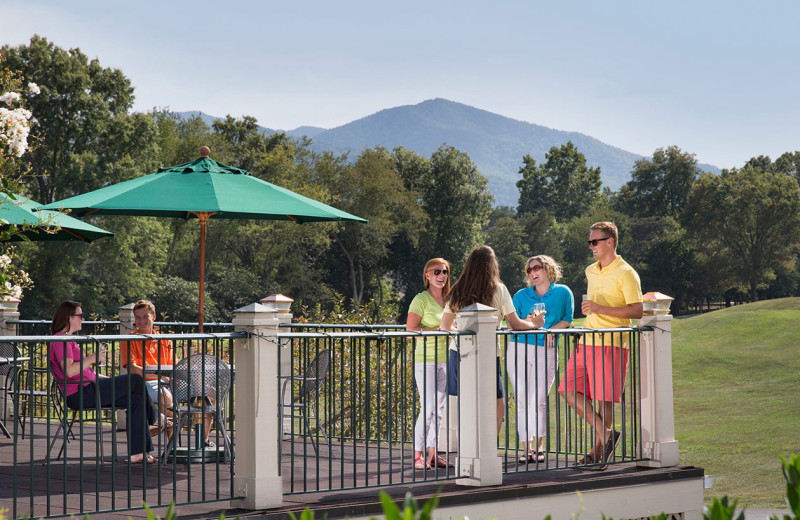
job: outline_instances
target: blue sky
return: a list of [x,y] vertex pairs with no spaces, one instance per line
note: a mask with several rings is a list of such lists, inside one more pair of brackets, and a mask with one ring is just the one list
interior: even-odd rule
[[724,167],[741,166],[749,157],[764,154],[776,159],[782,152],[800,150],[800,35],[795,24],[800,17],[800,2],[793,0],[755,2],[700,0],[659,3],[642,1],[416,1],[395,2],[365,1],[161,1],[0,0],[0,44],[20,45],[38,33],[63,48],[78,48],[107,67],[120,68],[135,86],[135,110],[146,111],[156,107],[177,111],[200,110],[215,116],[253,115],[264,126],[288,130],[303,125],[331,128],[388,108],[441,97],[531,123],[588,134],[612,145],[646,156],[657,148],[675,145],[697,156],[698,161]]

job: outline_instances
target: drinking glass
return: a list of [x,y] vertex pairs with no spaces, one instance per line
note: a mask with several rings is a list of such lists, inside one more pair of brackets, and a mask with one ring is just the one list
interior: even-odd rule
[[543,303],[535,303],[534,306],[534,315],[537,316],[545,311],[545,304]]
[[[583,294],[582,297],[582,301],[590,300],[588,294]],[[586,315],[593,314],[591,313],[586,313]]]

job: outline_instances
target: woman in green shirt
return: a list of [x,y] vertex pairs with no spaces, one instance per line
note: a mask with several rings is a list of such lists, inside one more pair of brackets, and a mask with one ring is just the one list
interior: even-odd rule
[[[415,378],[420,398],[420,412],[415,424],[414,445],[414,468],[419,469],[427,469],[433,466],[446,467],[453,466],[445,458],[436,455],[436,441],[447,396],[446,388],[447,378],[447,342],[445,336],[426,337],[422,342],[415,342],[414,365]],[[423,273],[423,279],[426,290],[414,297],[410,306],[406,326],[406,331],[434,331],[439,329],[443,311],[444,299],[450,291],[450,264],[442,258],[433,258],[426,263]]]

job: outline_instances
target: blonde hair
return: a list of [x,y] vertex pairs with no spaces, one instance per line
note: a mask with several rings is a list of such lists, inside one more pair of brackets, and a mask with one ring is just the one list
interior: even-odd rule
[[614,246],[616,250],[618,243],[618,230],[615,224],[611,222],[603,221],[605,222],[597,222],[590,226],[590,232],[595,230],[604,232],[612,238],[614,239]]
[[550,282],[556,282],[562,278],[562,271],[561,267],[552,257],[545,255],[538,255],[528,258],[523,269],[525,277],[525,282],[528,287],[533,285],[530,275],[527,270],[532,261],[536,260],[540,262],[543,268],[547,272]]
[[451,267],[448,261],[442,258],[434,258],[427,261],[424,268],[423,273],[423,280],[424,286],[427,290],[429,286],[429,282],[426,276],[425,277],[426,273],[432,270],[434,266],[442,264],[446,266],[448,273],[445,284],[442,290],[442,296],[445,297],[449,294],[451,288],[450,283],[450,275]]

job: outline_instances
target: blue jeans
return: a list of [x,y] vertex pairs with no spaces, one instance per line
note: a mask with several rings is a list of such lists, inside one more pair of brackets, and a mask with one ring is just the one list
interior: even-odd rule
[[[98,378],[95,383],[84,386],[80,385],[80,390],[72,394],[65,399],[68,407],[74,410],[94,410],[96,396],[99,392],[101,406],[110,407],[113,403],[116,408],[125,408],[129,410],[127,415],[129,423],[127,433],[130,455],[153,451],[153,444],[149,433],[148,426],[156,423],[156,411],[152,401],[145,389],[144,381],[139,374],[124,374],[111,378]],[[128,394],[128,387],[130,383],[130,394]]]

